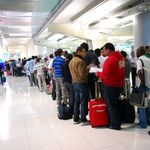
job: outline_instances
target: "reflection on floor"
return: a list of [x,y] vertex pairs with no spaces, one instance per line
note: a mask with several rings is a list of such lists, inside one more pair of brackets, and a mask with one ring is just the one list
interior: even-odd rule
[[89,126],[73,125],[72,120],[67,121],[63,121],[58,119],[56,114],[56,102],[52,100],[50,95],[47,95],[38,91],[37,87],[29,87],[28,79],[24,77],[9,77],[8,81],[3,88],[0,84],[0,150],[127,150],[150,150],[150,136],[146,133],[150,130],[150,126],[148,129],[140,129],[126,125],[125,125],[123,130],[119,131],[116,131],[105,128],[98,128],[96,129]]

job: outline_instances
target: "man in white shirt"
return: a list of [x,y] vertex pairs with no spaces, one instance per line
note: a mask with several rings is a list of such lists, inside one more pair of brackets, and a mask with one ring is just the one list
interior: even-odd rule
[[[54,58],[52,57],[51,58],[49,62],[48,68],[51,80],[52,80],[52,99],[55,100],[56,100],[56,87],[54,74],[52,64],[53,66],[53,62]],[[52,56],[54,55],[50,55]]]
[[[137,62],[137,72],[136,85],[137,87],[142,86],[144,85],[144,80],[142,79],[145,79],[145,87],[146,86],[148,90],[147,91],[147,96],[149,99],[150,95],[150,59],[145,56],[146,52],[145,48],[146,47],[142,46],[138,48],[136,52],[137,54],[138,59]],[[147,123],[149,116],[146,115],[146,109],[144,108],[139,108],[139,124],[141,128],[147,128]],[[141,60],[142,60],[144,64],[144,68],[143,69],[142,64]],[[143,78],[143,74],[142,70],[144,69],[144,73],[145,75]]]

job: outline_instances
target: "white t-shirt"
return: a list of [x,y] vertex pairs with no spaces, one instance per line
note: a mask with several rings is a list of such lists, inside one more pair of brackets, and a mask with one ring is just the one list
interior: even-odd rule
[[52,69],[53,60],[55,59],[51,59],[48,65],[48,69]]
[[[143,55],[139,57],[137,61],[137,72],[140,70],[142,70],[142,66],[141,59],[143,61],[144,65],[145,80],[145,84],[149,89],[150,87],[150,58],[148,58],[144,55]],[[136,79],[136,84],[139,88],[141,82],[138,76]]]
[[105,57],[101,55],[101,56],[98,57],[98,59],[100,63],[101,68],[103,68],[103,65],[106,60],[108,57]]
[[137,66],[136,61],[137,63],[137,58],[135,57],[130,57],[129,59],[131,63],[131,67],[132,67],[136,68]]

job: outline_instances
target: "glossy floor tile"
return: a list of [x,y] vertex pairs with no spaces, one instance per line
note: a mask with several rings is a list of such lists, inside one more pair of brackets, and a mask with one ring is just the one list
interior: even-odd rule
[[62,121],[57,118],[56,101],[52,100],[50,95],[47,95],[43,92],[38,91],[37,87],[29,87],[28,79],[24,77],[9,77],[6,84],[2,87],[0,84],[0,150],[84,150],[82,149],[91,150],[126,150],[124,149],[133,150],[150,150],[150,137],[148,134],[150,127],[147,129],[139,129],[132,125],[124,125],[122,131],[116,131],[105,128],[92,128],[89,126],[73,125],[72,120]]

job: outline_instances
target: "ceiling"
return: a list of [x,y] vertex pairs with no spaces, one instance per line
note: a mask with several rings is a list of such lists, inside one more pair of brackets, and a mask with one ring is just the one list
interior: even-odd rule
[[[59,43],[64,41],[62,40],[60,41],[59,39],[64,36],[65,37],[71,36],[83,39],[90,39],[92,40],[94,36],[98,38],[98,37],[101,38],[103,36],[115,36],[115,41],[119,40],[122,42],[127,40],[128,38],[128,41],[133,41],[133,24],[134,16],[142,12],[149,12],[150,10],[150,0],[85,0],[87,1],[81,0],[72,0],[72,2],[64,8],[64,10],[55,18],[53,22],[49,24],[48,28],[43,31],[36,40],[38,42],[45,45],[49,46],[54,44],[54,39],[50,37],[56,36],[53,34],[59,34],[57,33],[63,34],[55,40],[56,46],[61,44]],[[117,40],[116,36],[120,37]],[[125,36],[127,37],[122,37]]]
[[34,9],[36,1],[37,0],[0,0],[0,33],[3,40],[4,44],[8,46],[11,45],[25,44],[27,41],[31,39],[31,21],[32,13]]
[[[57,16],[51,21],[47,19],[48,24],[42,28],[42,32],[37,36],[35,40],[34,39],[35,44],[44,45],[50,47],[55,47],[60,46],[64,43],[73,43],[72,41],[84,40],[87,39],[100,38],[108,36],[128,36],[132,41],[133,37],[133,20],[135,15],[142,12],[150,12],[150,0],[65,0],[69,1],[61,10],[56,12]],[[34,10],[37,0],[0,0],[0,33],[3,40],[4,44],[11,45],[23,44],[31,39],[31,21],[32,13]],[[54,34],[60,34],[57,36]]]

